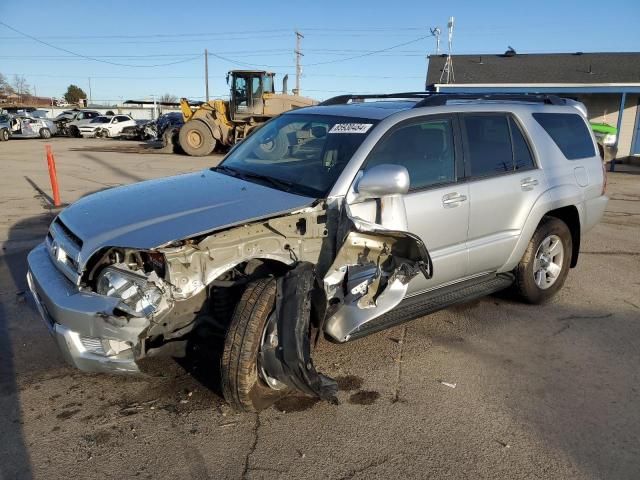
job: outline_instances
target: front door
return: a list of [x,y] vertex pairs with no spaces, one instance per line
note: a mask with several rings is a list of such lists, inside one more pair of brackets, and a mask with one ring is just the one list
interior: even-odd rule
[[[404,197],[409,232],[418,236],[429,250],[433,263],[433,278],[427,279],[423,276],[416,276],[409,285],[408,295],[437,287],[466,277],[468,258],[466,243],[469,214],[469,186],[462,181],[464,174],[462,164],[462,150],[456,116],[450,115],[433,115],[411,119],[399,124],[386,134],[374,148],[365,163],[364,170],[380,164],[396,164],[406,167],[410,177],[410,190]],[[371,218],[375,209],[375,201],[352,206],[352,211],[358,215]]]

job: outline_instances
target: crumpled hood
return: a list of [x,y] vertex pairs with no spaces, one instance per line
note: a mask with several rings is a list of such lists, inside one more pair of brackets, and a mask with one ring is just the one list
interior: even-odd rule
[[61,221],[82,240],[83,245],[78,259],[80,265],[84,266],[92,254],[102,247],[127,247],[141,249],[148,249],[222,228],[250,222],[306,207],[312,204],[314,199],[281,191],[208,170],[199,172],[152,180],[110,189],[84,197],[64,210],[60,215]]

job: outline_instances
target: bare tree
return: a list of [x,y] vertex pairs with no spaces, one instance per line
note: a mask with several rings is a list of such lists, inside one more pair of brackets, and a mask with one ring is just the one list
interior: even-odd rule
[[24,95],[30,95],[30,87],[26,79],[23,75],[19,75],[15,74],[13,81],[13,87],[16,93],[19,97],[19,101],[22,102]]
[[164,103],[176,103],[177,101],[177,97],[174,95],[167,93],[166,93],[159,98],[159,102]]
[[1,73],[0,74],[0,94],[7,95],[13,93],[13,89],[10,84],[6,77],[6,76]]

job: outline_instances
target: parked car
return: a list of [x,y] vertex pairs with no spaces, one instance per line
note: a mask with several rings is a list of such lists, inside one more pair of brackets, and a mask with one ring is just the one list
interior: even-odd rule
[[28,255],[28,282],[41,314],[67,360],[81,370],[135,373],[156,355],[181,356],[194,338],[224,338],[221,366],[223,396],[235,409],[257,411],[292,391],[335,400],[336,382],[315,370],[310,346],[321,336],[342,344],[438,310],[508,288],[520,300],[535,304],[549,300],[561,289],[571,268],[577,265],[582,237],[601,219],[607,203],[604,167],[584,113],[554,96],[503,97],[405,93],[392,96],[340,96],[316,106],[289,111],[272,120],[234,147],[217,168],[110,189],[85,197],[61,212],[51,225],[46,240]]
[[9,131],[10,126],[9,125],[9,115],[7,114],[0,114],[0,141],[8,141],[10,136]]
[[143,141],[151,138],[148,133],[147,126],[152,122],[149,120],[135,120],[135,125],[126,126],[122,130],[120,136],[125,139],[132,140],[139,140]]
[[57,128],[53,121],[46,119],[34,117],[28,114],[18,114],[14,115],[8,115],[9,129],[8,127],[9,138],[40,138],[47,139],[56,134],[57,132]]
[[617,135],[618,133],[617,128],[611,125],[604,123],[591,122],[590,124],[598,143],[598,147],[600,154],[604,161],[608,163],[616,157],[617,153]]
[[86,137],[98,137],[102,136],[102,129],[105,125],[109,124],[113,117],[107,116],[102,116],[102,115],[92,119],[90,122],[80,126],[79,129],[79,136]]
[[[104,138],[116,138],[121,136],[123,129],[130,126],[136,126],[136,121],[131,117],[127,115],[117,115],[110,118],[110,121],[102,125],[98,135]],[[81,127],[81,133],[84,131]]]
[[75,137],[80,137],[80,127],[89,123],[96,117],[101,116],[100,112],[93,110],[81,110],[75,109],[66,111],[57,116],[54,120],[59,130],[61,135],[67,135]]

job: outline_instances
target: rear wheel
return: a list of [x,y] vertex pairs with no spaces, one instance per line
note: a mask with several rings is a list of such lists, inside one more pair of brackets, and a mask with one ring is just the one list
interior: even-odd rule
[[0,132],[0,141],[8,141],[9,139],[9,133],[7,129],[1,129]]
[[209,154],[215,149],[216,141],[208,127],[202,121],[192,121],[184,124],[181,128],[179,134],[179,139],[180,145],[185,152],[186,153],[191,156],[204,156]]
[[39,132],[41,138],[43,139],[47,139],[51,138],[51,131],[47,128],[41,128]]
[[285,385],[272,378],[268,377],[261,364],[260,355],[262,347],[267,342],[277,342],[277,332],[275,332],[275,316],[276,280],[272,278],[264,278],[248,284],[236,308],[226,337],[221,363],[222,386],[225,399],[236,410],[256,412],[269,407],[276,401],[290,392]]
[[553,217],[544,217],[530,241],[523,257],[515,271],[516,281],[514,287],[516,294],[527,303],[538,304],[549,300],[562,288],[569,271],[572,252],[572,237],[567,225],[562,221]]

